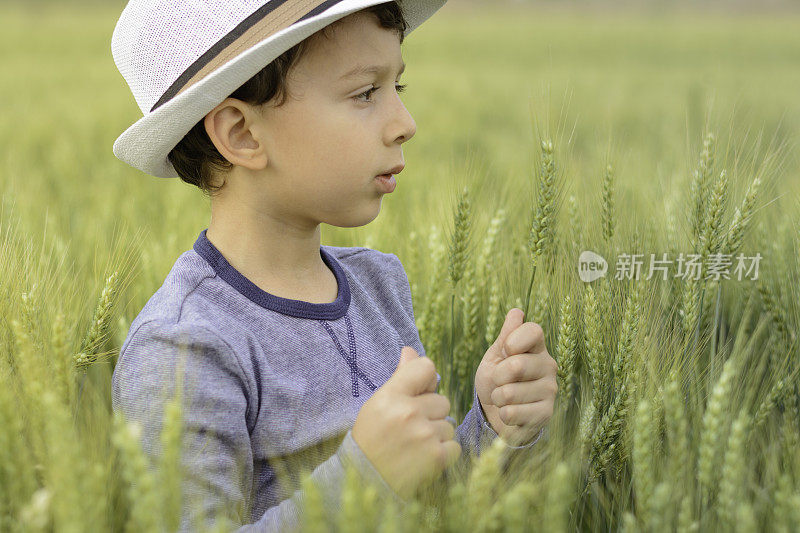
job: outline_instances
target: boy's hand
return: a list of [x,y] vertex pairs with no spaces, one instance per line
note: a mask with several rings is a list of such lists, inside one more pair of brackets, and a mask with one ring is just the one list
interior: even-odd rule
[[512,308],[507,315],[498,338],[487,351],[477,369],[475,379],[476,393],[489,423],[498,435],[510,446],[519,446],[529,443],[549,420],[553,413],[555,397],[558,389],[556,376],[558,367],[556,362],[547,351],[541,326],[532,322],[523,322],[524,313],[518,308]]
[[410,496],[421,486],[435,479],[461,456],[461,445],[454,439],[455,430],[452,424],[444,419],[450,411],[450,401],[444,396],[436,393],[437,377],[434,363],[428,357],[421,357],[412,347],[404,346],[401,351],[400,361],[393,375],[362,405],[352,429],[352,436],[363,452],[390,487],[403,498]]

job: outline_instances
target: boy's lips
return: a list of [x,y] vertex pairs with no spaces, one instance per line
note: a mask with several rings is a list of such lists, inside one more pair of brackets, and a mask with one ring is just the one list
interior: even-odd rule
[[396,175],[400,173],[404,168],[404,163],[401,163],[381,174],[380,174],[375,177],[391,177],[392,175]]
[[389,174],[390,175],[380,175],[375,177],[374,179],[378,185],[378,187],[381,191],[385,193],[389,193],[393,192],[396,187],[396,181],[393,175]]

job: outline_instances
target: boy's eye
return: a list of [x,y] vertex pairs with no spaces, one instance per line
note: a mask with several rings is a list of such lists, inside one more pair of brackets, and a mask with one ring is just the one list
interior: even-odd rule
[[[380,87],[373,87],[358,95],[357,94],[354,98],[358,99],[362,97],[366,98],[366,100],[360,100],[366,102],[373,102],[369,98],[373,92],[377,91]],[[407,85],[399,84],[395,86],[398,93],[402,92],[406,89]]]

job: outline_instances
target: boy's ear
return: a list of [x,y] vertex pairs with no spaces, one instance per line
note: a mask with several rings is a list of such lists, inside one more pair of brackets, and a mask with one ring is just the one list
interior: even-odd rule
[[227,98],[204,117],[204,125],[209,138],[223,157],[233,164],[245,167],[252,170],[260,170],[265,168],[267,164],[266,146],[260,138],[258,129],[254,127],[260,115],[249,104],[233,98]]

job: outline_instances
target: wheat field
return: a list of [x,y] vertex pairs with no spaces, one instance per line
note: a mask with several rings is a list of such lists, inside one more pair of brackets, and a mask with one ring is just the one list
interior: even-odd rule
[[[495,444],[468,468],[422,492],[406,509],[382,507],[350,471],[338,518],[326,517],[309,478],[303,531],[797,531],[800,527],[800,392],[797,339],[800,293],[798,282],[800,86],[800,15],[783,13],[573,11],[521,6],[488,7],[449,5],[403,43],[405,102],[417,124],[417,134],[403,149],[407,167],[376,221],[358,229],[323,227],[323,244],[369,247],[399,255],[409,276],[418,331],[459,422],[469,408],[475,368],[514,305],[543,327],[549,351],[559,364],[557,401],[544,438],[524,455],[511,455]],[[110,151],[114,138],[141,115],[110,55],[110,37],[122,3],[54,4],[39,2],[0,5],[0,52],[2,56],[0,132],[0,355],[0,531],[174,531],[180,511],[180,404],[164,408],[164,462],[150,466],[137,441],[137,426],[112,415],[110,375],[130,323],[210,218],[208,201],[188,184],[146,176],[118,161]],[[606,275],[587,282],[592,271],[586,251],[606,260]],[[686,275],[690,257],[705,259],[703,276]],[[718,270],[726,258],[729,277]],[[631,268],[641,258],[640,276]]]

